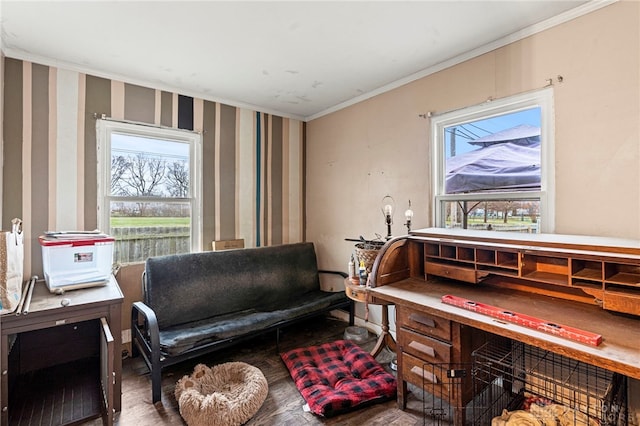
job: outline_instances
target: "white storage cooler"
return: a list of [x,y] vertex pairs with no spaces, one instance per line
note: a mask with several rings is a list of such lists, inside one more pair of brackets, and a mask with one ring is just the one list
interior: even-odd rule
[[61,236],[54,238],[40,235],[39,240],[42,248],[43,270],[46,283],[51,292],[60,292],[73,289],[105,285],[110,278],[112,271],[114,238],[107,236],[92,237],[89,233],[86,238],[65,238]]

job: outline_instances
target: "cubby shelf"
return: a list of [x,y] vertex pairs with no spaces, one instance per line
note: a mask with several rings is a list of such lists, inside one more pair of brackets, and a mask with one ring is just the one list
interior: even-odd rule
[[515,269],[516,271],[519,267],[518,260],[518,254],[516,253],[499,251],[496,253],[497,257],[497,265],[503,268]]
[[587,269],[583,269],[572,273],[572,277],[584,280],[595,281],[602,281],[602,274],[601,270]]
[[521,276],[521,277],[529,280],[552,284],[561,285],[568,285],[568,280],[566,275],[542,271],[535,271]]
[[606,280],[606,282],[611,283],[628,285],[635,286],[640,286],[640,278],[637,274],[625,273],[620,272],[614,275]]
[[557,291],[548,290],[550,294],[562,296],[565,291],[570,292],[570,289],[581,290],[584,298],[592,297],[606,309],[637,315],[640,315],[640,252],[631,254],[619,252],[614,248],[606,247],[601,251],[591,246],[587,249],[581,250],[569,245],[568,250],[559,249],[553,245],[529,245],[488,241],[471,238],[444,242],[437,238],[423,238],[424,270],[427,280],[431,275],[476,284],[493,275],[514,278],[525,285],[549,285],[558,287]]
[[480,271],[485,271],[497,275],[505,276],[518,277],[518,269],[516,268],[499,266],[491,265],[478,264],[476,268]]

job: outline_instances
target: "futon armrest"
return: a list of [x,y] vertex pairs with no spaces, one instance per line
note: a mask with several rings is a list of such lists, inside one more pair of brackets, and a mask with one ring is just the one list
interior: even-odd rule
[[155,313],[152,309],[142,302],[138,301],[137,302],[133,302],[132,307],[132,320],[134,317],[138,318],[138,314],[141,313],[147,323],[147,327],[152,328],[154,323],[157,329],[157,318]]
[[340,271],[326,270],[320,270],[317,272],[321,273],[336,274],[342,276],[343,278],[347,278],[348,276],[348,274],[344,272]]
[[[148,366],[149,366],[152,378],[152,400],[154,404],[161,400],[161,371],[162,367],[161,362],[165,360],[161,354],[159,336],[159,328],[156,314],[153,309],[142,302],[133,302],[132,307],[131,329],[132,335],[132,349],[135,353],[134,347],[139,347]],[[140,314],[144,320],[143,324],[140,323]]]
[[[318,270],[319,275],[322,274],[326,274],[332,276],[320,280],[321,285],[321,289],[324,291],[334,292],[342,288],[343,282],[349,275],[341,271],[325,270]],[[337,278],[340,277],[340,279]]]
[[[132,329],[133,337],[137,335],[145,341],[148,339],[148,346],[150,346],[151,352],[159,355],[160,344],[159,341],[159,328],[157,318],[155,313],[152,309],[142,302],[139,301],[132,304],[132,313],[131,317],[132,323]],[[139,319],[140,313],[144,320],[144,324],[140,324]]]

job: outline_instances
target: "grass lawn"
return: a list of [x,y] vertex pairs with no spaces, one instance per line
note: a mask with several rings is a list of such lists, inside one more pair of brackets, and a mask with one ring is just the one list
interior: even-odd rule
[[186,217],[111,217],[111,227],[141,227],[162,226],[166,227],[189,226],[190,224],[190,218]]
[[[523,221],[520,216],[509,216],[506,224],[502,218],[489,218],[485,224],[483,217],[468,217],[468,227],[492,225],[495,230],[500,230],[500,228],[518,228],[520,227],[525,228],[530,227],[537,228],[537,223],[532,223],[531,217],[525,216]],[[453,226],[451,220],[447,220],[445,224],[449,227]],[[457,226],[461,226],[461,222],[459,222]]]
[[[525,216],[523,221],[518,215],[514,217],[508,217],[506,225],[528,225],[532,223],[531,217]],[[489,218],[486,223],[497,224],[501,224],[505,225],[503,218]],[[473,218],[469,218],[468,223],[471,224],[479,224],[484,223],[484,219],[475,217]]]

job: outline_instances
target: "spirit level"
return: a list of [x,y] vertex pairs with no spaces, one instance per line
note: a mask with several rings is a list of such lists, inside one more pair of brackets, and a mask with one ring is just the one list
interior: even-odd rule
[[525,327],[555,335],[582,343],[597,346],[602,342],[602,336],[597,334],[571,327],[547,321],[534,317],[518,313],[493,306],[451,295],[444,295],[441,302],[451,305],[459,307],[493,317],[497,319],[517,324]]

